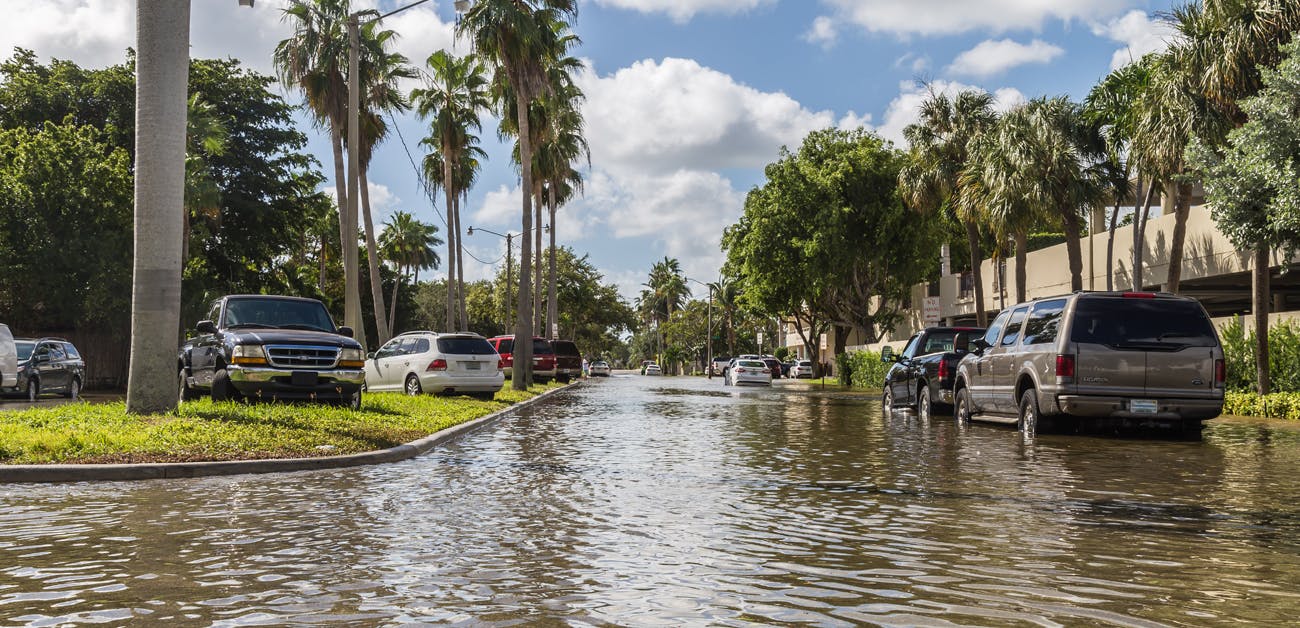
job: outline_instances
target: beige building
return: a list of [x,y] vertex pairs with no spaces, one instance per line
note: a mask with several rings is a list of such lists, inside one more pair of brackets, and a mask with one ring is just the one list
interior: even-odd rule
[[[1236,249],[1217,228],[1206,205],[1191,207],[1186,226],[1180,293],[1198,298],[1216,321],[1250,313],[1251,252]],[[899,348],[918,329],[935,324],[973,324],[977,321],[972,273],[946,274],[937,281],[913,286],[908,322],[887,333],[880,343],[867,344],[860,333],[852,333],[847,343],[850,348],[876,350],[886,344]],[[1071,288],[1067,249],[1065,243],[1028,253],[1026,262],[1027,298],[1032,299],[1069,293]],[[1162,290],[1169,268],[1169,247],[1176,217],[1166,209],[1164,215],[1152,216],[1146,228],[1141,283],[1145,290]],[[985,260],[981,266],[985,307],[990,320],[1004,307],[1015,305],[1015,260]],[[1300,272],[1283,273],[1285,260],[1282,252],[1274,252],[1271,283],[1271,318],[1300,318]],[[1103,211],[1092,215],[1093,235],[1083,238],[1083,287],[1088,290],[1106,290],[1106,262],[1107,234],[1102,223]],[[1112,262],[1112,285],[1115,290],[1129,290],[1132,286],[1133,225],[1116,229]],[[806,350],[790,324],[786,344],[803,356]],[[833,361],[833,337],[828,338],[827,349],[808,352]]]

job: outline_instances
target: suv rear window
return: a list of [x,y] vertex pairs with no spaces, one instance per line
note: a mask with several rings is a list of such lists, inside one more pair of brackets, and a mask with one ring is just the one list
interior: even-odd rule
[[557,355],[572,356],[579,356],[581,355],[574,342],[568,341],[552,341],[554,351]]
[[497,351],[502,354],[513,354],[513,338],[504,338],[498,340]]
[[498,353],[486,339],[472,337],[441,337],[436,340],[439,353],[459,355],[494,355]]
[[533,355],[554,355],[554,350],[549,341],[542,339],[534,339],[533,350]]
[[1217,336],[1208,317],[1197,302],[1169,299],[1113,298],[1087,298],[1078,300],[1075,307],[1071,336],[1072,342],[1101,344],[1122,348],[1159,348],[1174,349],[1187,346],[1204,347],[1218,346]]

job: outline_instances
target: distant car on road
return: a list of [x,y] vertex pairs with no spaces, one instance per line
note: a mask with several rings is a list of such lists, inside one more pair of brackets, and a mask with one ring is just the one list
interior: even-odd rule
[[647,364],[643,368],[643,374],[647,376],[658,376],[662,375],[661,367],[657,364],[652,362]]
[[791,378],[802,379],[811,379],[813,376],[813,366],[811,360],[797,360],[791,368],[789,375]]
[[495,349],[481,335],[470,333],[441,334],[425,331],[404,333],[392,339],[377,351],[368,355],[365,364],[366,387],[370,391],[400,391],[412,396],[424,393],[439,394],[464,394],[491,400],[504,384],[503,363]]
[[739,385],[743,384],[764,385],[771,385],[772,379],[772,369],[760,359],[736,359],[728,370],[728,374],[725,381],[726,385]]
[[590,364],[589,369],[590,376],[595,377],[609,377],[611,372],[610,364],[603,360],[598,360]]
[[714,357],[710,365],[711,373],[714,375],[723,375],[732,358],[729,356],[719,356]]
[[765,355],[760,358],[769,369],[772,378],[777,379],[781,378],[782,374],[781,362],[774,356],[770,355]]

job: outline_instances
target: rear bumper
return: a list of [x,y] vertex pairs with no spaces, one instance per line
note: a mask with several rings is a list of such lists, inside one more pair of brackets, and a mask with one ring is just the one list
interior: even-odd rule
[[498,371],[494,371],[489,375],[451,375],[444,373],[425,373],[420,378],[422,389],[426,392],[497,392],[503,387],[505,379],[504,374]]
[[1216,418],[1222,413],[1223,399],[1157,399],[1157,413],[1132,412],[1129,408],[1129,398],[1092,396],[1058,395],[1057,405],[1061,413],[1076,417],[1099,418],[1116,418],[1157,421],[1202,421]]
[[316,373],[316,383],[312,385],[296,385],[292,383],[294,373],[299,371],[269,368],[252,368],[229,366],[227,370],[232,384],[243,395],[253,397],[267,397],[287,399],[324,399],[348,397],[360,390],[365,380],[364,370],[339,369],[320,371],[310,371]]

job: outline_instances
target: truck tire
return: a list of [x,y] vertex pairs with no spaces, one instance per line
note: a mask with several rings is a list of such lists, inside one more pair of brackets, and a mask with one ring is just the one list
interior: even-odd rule
[[224,368],[215,372],[211,387],[211,396],[213,400],[218,402],[227,401],[238,401],[241,397],[230,380],[228,371]]
[[199,395],[198,391],[189,385],[184,367],[179,368],[179,389],[178,402],[182,403],[196,399]]
[[954,418],[958,423],[969,424],[971,420],[972,410],[972,406],[969,389],[964,387],[957,390],[954,401]]
[[924,421],[930,421],[932,413],[932,401],[928,384],[922,384],[918,389],[916,407],[918,418]]
[[1040,415],[1036,391],[1032,388],[1024,391],[1021,397],[1019,408],[1019,419],[1018,426],[1021,431],[1028,436],[1034,436],[1039,423]]

